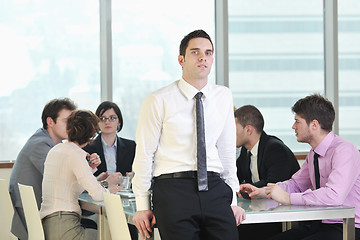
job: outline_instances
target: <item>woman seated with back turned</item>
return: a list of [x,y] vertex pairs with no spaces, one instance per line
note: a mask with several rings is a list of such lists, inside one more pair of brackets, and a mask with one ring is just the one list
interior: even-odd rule
[[87,154],[82,148],[88,144],[90,140],[97,133],[99,120],[92,112],[79,110],[73,112],[67,119],[68,142],[58,144],[49,151],[44,166],[44,174],[42,186],[43,193],[40,214],[42,221],[46,240],[89,239],[97,239],[97,235],[96,230],[82,227],[80,223],[80,217],[81,211],[78,199],[79,194],[86,189],[95,201],[103,201],[102,192],[106,192],[115,193],[121,188],[115,184],[109,183],[108,189],[103,188],[98,182],[92,173],[91,168],[86,160]]

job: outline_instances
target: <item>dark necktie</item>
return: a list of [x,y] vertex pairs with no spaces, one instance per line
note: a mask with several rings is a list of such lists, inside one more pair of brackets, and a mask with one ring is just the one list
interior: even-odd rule
[[316,189],[320,188],[320,180],[319,165],[318,161],[319,153],[318,155],[315,151],[314,154],[314,165],[315,177]]
[[207,191],[208,189],[207,171],[206,160],[206,147],[205,140],[204,119],[203,105],[201,99],[201,98],[203,94],[202,92],[198,92],[195,96],[196,100],[196,120],[197,142],[197,168],[198,186],[198,190],[201,191]]
[[250,179],[252,183],[252,171],[251,158],[252,154],[251,151],[247,151],[247,160],[249,165],[247,166],[249,166],[250,174]]
[[252,154],[251,151],[247,151],[247,158],[249,162],[250,164],[251,162],[251,158]]

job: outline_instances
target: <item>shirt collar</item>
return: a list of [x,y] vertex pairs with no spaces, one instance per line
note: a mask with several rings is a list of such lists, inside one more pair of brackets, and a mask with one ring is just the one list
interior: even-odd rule
[[[200,91],[187,82],[186,82],[183,78],[179,80],[178,86],[180,90],[183,94],[188,100],[193,99],[195,95]],[[205,98],[209,96],[209,85],[208,83],[200,90],[203,94],[203,98],[204,96]]]
[[113,145],[114,146],[111,146],[107,145],[107,144],[101,135],[101,140],[103,145],[110,147],[115,147],[116,149],[117,145],[117,139],[115,139],[115,141]]
[[258,153],[259,139],[257,142],[251,150],[250,153],[251,151],[252,156],[256,157]]
[[335,138],[335,134],[332,131],[327,134],[327,135],[313,151],[314,151],[318,154],[323,157],[325,156],[328,149],[330,145],[334,139]]

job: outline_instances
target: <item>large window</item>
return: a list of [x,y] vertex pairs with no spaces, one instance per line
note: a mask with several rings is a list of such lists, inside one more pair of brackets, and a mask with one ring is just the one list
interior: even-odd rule
[[[5,0],[0,2],[0,78],[2,84],[0,90],[0,161],[14,160],[27,139],[41,126],[41,112],[45,104],[53,98],[70,97],[80,108],[94,111],[100,102],[100,83],[106,79],[100,79],[100,47],[99,0],[55,1],[40,0],[16,1]],[[326,80],[324,76],[324,43],[323,0],[228,0],[229,30],[229,86],[232,91],[236,108],[249,103],[257,106],[264,115],[266,132],[280,137],[296,152],[309,150],[308,144],[298,144],[292,128],[293,118],[291,107],[298,99],[315,92],[323,94]],[[112,100],[120,106],[124,116],[124,127],[120,135],[133,139],[135,136],[139,107],[147,94],[180,78],[181,68],[177,61],[179,43],[183,36],[195,29],[205,29],[215,41],[215,0],[188,0],[178,1],[158,0],[118,1],[112,0],[112,71],[113,75]],[[360,128],[356,121],[360,116],[360,38],[360,4],[358,0],[338,0],[339,24],[339,121],[340,134],[360,148]],[[215,63],[210,78],[210,82],[215,82]]]
[[356,0],[342,0],[338,2],[338,19],[339,67],[339,127],[340,135],[353,143],[358,147],[360,147],[360,126],[357,121],[360,119],[360,44],[360,1]]
[[[113,99],[120,107],[124,116],[124,127],[120,135],[127,137],[134,138],[136,130],[138,114],[141,103],[150,92],[167,85],[176,80],[180,79],[182,74],[181,67],[178,62],[179,48],[180,42],[183,37],[190,32],[197,29],[204,29],[211,36],[214,41],[214,2],[207,0],[194,0],[178,1],[157,0],[153,1],[112,1],[113,74]],[[214,62],[210,78],[210,81],[215,82],[215,64]],[[142,9],[151,9],[151,11],[139,11],[140,7]]]
[[50,99],[61,97],[70,97],[81,108],[95,109],[100,100],[99,33],[99,4],[97,0],[80,0],[74,1],[68,0],[56,1],[39,0],[35,1],[0,1],[0,64],[1,68],[0,75],[1,82],[0,95],[0,147],[1,151],[0,160],[14,160],[27,139],[41,126],[41,115],[43,107]]
[[291,126],[294,118],[290,108],[298,99],[315,92],[324,93],[324,87],[323,0],[284,0],[280,1],[258,0],[254,1],[236,0],[229,0],[229,84],[234,96],[234,103],[238,108],[249,103],[258,107],[264,116],[265,122],[265,131],[269,134],[278,136],[295,151],[305,151],[310,147],[306,144],[298,144]]
[[[45,104],[54,97],[71,97],[80,108],[95,111],[100,101],[100,61],[99,0],[58,1],[30,0],[28,1],[1,1],[0,6],[0,28],[2,35],[0,39],[0,77],[3,83],[0,92],[0,144],[1,152],[0,161],[14,160],[27,139],[41,126],[41,112]],[[190,0],[180,1],[154,0],[156,1],[112,1],[113,77],[113,101],[119,105],[124,116],[124,127],[120,135],[134,139],[140,105],[148,93],[181,78],[181,68],[177,61],[179,43],[185,34],[196,29],[205,29],[214,40],[214,2],[206,0],[194,1]],[[211,81],[215,83],[215,63],[211,75]],[[150,11],[138,11],[145,8]]]

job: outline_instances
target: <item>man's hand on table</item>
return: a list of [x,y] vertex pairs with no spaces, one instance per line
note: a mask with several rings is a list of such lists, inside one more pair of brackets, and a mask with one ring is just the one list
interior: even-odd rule
[[[250,184],[241,184],[240,187],[240,192],[244,192],[248,193],[249,197],[252,198],[265,198],[266,196],[265,192],[265,188],[258,188]],[[241,197],[240,193],[238,193],[239,197]]]
[[266,196],[270,199],[280,203],[283,204],[291,204],[290,198],[290,194],[286,192],[279,186],[275,184],[271,183],[269,183],[265,189]]

